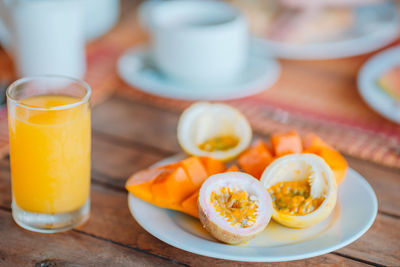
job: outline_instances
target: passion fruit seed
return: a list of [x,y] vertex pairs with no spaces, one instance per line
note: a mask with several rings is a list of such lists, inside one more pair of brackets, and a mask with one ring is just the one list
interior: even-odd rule
[[307,179],[302,181],[294,181],[280,182],[270,187],[268,190],[271,196],[274,208],[283,213],[294,215],[304,215],[312,212],[318,208],[324,200],[324,197],[314,199],[310,196],[311,188]]
[[216,137],[209,139],[201,144],[199,146],[200,149],[208,152],[221,151],[226,151],[235,147],[239,144],[240,140],[238,137],[229,135],[227,136],[222,136]]
[[238,226],[244,228],[250,227],[256,223],[256,219],[258,214],[258,207],[256,198],[254,196],[250,196],[247,192],[239,190],[232,189],[224,187],[219,190],[219,192],[212,192],[210,197],[210,201],[213,206],[218,213],[227,221],[233,226]]

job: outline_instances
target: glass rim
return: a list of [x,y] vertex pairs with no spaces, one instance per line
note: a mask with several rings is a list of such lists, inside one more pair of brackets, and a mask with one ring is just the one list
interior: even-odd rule
[[[68,76],[60,75],[54,75],[40,75],[32,76],[21,78],[15,81],[9,85],[6,91],[6,95],[8,100],[9,100],[16,105],[26,109],[46,111],[57,110],[64,110],[72,108],[80,105],[90,101],[89,100],[91,95],[91,89],[88,83],[82,80]],[[80,100],[74,103],[63,105],[48,108],[29,106],[22,103],[18,100],[12,97],[11,97],[10,93],[13,89],[22,84],[31,81],[42,79],[46,79],[47,78],[55,78],[67,80],[77,83],[86,89],[86,92],[84,96],[79,98]]]

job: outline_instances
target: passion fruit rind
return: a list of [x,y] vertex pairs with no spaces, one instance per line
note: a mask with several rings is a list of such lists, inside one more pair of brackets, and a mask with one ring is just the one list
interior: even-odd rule
[[[228,161],[236,157],[249,146],[252,138],[252,130],[250,124],[242,113],[238,110],[228,105],[220,103],[197,102],[185,110],[180,116],[177,129],[177,135],[179,144],[187,154],[195,156],[205,156],[224,161]],[[201,148],[204,142],[219,138],[229,138],[237,140],[232,143],[232,147],[228,146],[224,149],[220,150],[210,151]],[[203,140],[199,144],[197,139]]]
[[[299,173],[302,175],[309,176],[308,179],[311,185],[311,194],[317,197],[323,197],[324,199],[320,206],[310,213],[303,215],[293,215],[277,211],[274,207],[272,211],[272,218],[277,222],[285,226],[293,228],[306,228],[316,224],[327,218],[332,212],[336,204],[337,198],[337,186],[333,172],[322,158],[314,154],[309,154],[288,155],[280,158],[276,160],[267,167],[262,175],[261,180],[265,187],[267,189],[278,182],[294,180],[307,179],[307,177],[300,177],[290,176],[294,173]],[[296,168],[302,165],[304,163],[303,170],[296,170]]]
[[329,194],[329,198],[326,198],[322,204],[317,208],[318,212],[314,212],[301,216],[295,216],[278,212],[273,208],[272,214],[272,218],[279,223],[285,226],[292,228],[306,228],[316,224],[322,221],[330,215],[335,207],[337,198],[337,193]]
[[205,212],[198,203],[198,212],[200,220],[204,228],[216,239],[222,242],[233,245],[238,245],[242,243],[246,242],[250,240],[256,236],[266,228],[264,227],[265,228],[260,228],[252,234],[244,236],[239,234],[240,233],[233,233],[229,231],[222,228],[212,221],[208,219]]
[[[203,184],[200,190],[198,201],[198,212],[200,220],[204,228],[215,238],[220,241],[228,244],[237,245],[250,240],[263,231],[271,219],[272,211],[272,204],[271,197],[260,182],[249,174],[238,172],[228,172],[213,175],[208,178]],[[256,221],[253,225],[244,228],[237,225],[232,225],[223,217],[219,214],[215,208],[211,206],[210,199],[210,193],[225,187],[232,188],[237,188],[239,187],[244,191],[257,198],[258,207]]]

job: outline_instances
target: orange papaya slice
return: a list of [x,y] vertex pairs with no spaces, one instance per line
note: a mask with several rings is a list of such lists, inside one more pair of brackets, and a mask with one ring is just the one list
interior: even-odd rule
[[302,141],[300,137],[296,131],[291,131],[283,133],[277,134],[272,135],[271,140],[271,141],[275,155],[275,156],[279,157],[288,154],[297,153],[301,153],[303,149],[302,145]]
[[339,184],[342,182],[346,175],[348,166],[347,162],[343,156],[337,151],[332,149],[326,148],[321,150],[318,154],[318,155],[322,157],[330,167],[334,173],[336,180],[337,184]]
[[128,191],[139,198],[146,201],[150,202],[152,201],[152,197],[151,186],[154,180],[164,172],[164,170],[160,169],[146,169],[148,170],[143,170],[136,173],[131,176],[127,181],[125,186]]
[[207,171],[209,177],[210,176],[219,173],[221,173],[225,171],[226,170],[226,166],[225,165],[222,161],[209,157],[200,157],[200,159],[203,164],[203,165]]
[[190,157],[188,158],[183,160],[178,163],[183,167],[189,178],[189,180],[193,183],[194,189],[191,193],[196,189],[200,187],[204,180],[208,178],[209,176],[206,169],[201,160],[197,157]]
[[273,159],[272,153],[271,153],[266,144],[262,141],[258,141],[255,145],[243,152],[238,159],[238,163],[242,170],[260,180],[261,175],[265,169]]
[[198,190],[195,192],[182,202],[181,207],[182,207],[182,211],[194,217],[199,218],[198,213],[197,203],[199,195],[199,190]]
[[225,171],[228,172],[236,172],[240,171],[239,167],[235,164],[231,166]]
[[153,197],[153,203],[159,206],[167,208],[175,208],[180,206],[178,205],[198,188],[195,187],[185,171],[181,166],[177,168],[168,170],[169,169],[163,169],[164,171],[154,181],[151,186],[151,190]]
[[343,156],[337,151],[326,143],[319,137],[313,134],[307,134],[303,139],[304,149],[303,153],[312,153],[321,156],[326,162],[330,167],[334,173],[336,180],[337,184],[341,183],[345,177],[347,172],[348,166],[347,162]]
[[303,139],[303,150],[313,149],[313,150],[325,148],[333,149],[333,148],[318,136],[312,133],[308,133]]

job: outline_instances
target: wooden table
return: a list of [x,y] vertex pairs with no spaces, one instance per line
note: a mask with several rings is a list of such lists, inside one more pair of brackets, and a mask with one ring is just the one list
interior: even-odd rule
[[[92,168],[91,215],[90,220],[83,226],[68,232],[50,235],[33,233],[20,228],[12,221],[11,210],[9,159],[0,160],[0,266],[21,265],[52,266],[67,265],[108,265],[152,265],[157,266],[176,265],[205,266],[228,265],[238,266],[244,263],[215,259],[197,255],[180,250],[160,241],[146,232],[130,215],[127,204],[127,193],[124,188],[124,182],[131,173],[147,167],[165,157],[172,155],[180,150],[176,138],[176,127],[179,114],[150,106],[141,102],[133,102],[116,95],[93,110],[93,164]],[[379,211],[376,221],[370,230],[357,241],[346,247],[334,252],[314,258],[282,264],[301,266],[320,264],[339,265],[379,265],[400,266],[400,207],[399,203],[400,181],[399,171],[351,158],[347,158],[351,167],[361,173],[373,187],[379,199]]]
[[[119,95],[115,95],[109,100],[93,109],[93,154],[91,200],[91,218],[85,225],[68,232],[48,235],[29,232],[18,227],[13,221],[11,215],[11,194],[9,164],[9,158],[0,160],[0,266],[34,265],[39,266],[166,266],[263,266],[275,265],[264,263],[245,263],[222,260],[196,255],[173,247],[155,238],[138,225],[129,212],[127,204],[127,193],[123,187],[128,176],[134,172],[147,167],[155,162],[180,151],[176,137],[176,128],[179,114],[138,101],[130,101]],[[278,264],[285,266],[341,265],[346,266],[370,265],[375,266],[400,266],[400,171],[347,156],[350,166],[363,175],[373,187],[379,199],[379,211],[375,222],[370,230],[358,240],[350,245],[335,252],[309,259]],[[323,67],[321,63],[308,64],[304,67],[316,68]],[[355,75],[355,70],[348,68],[343,75]]]

